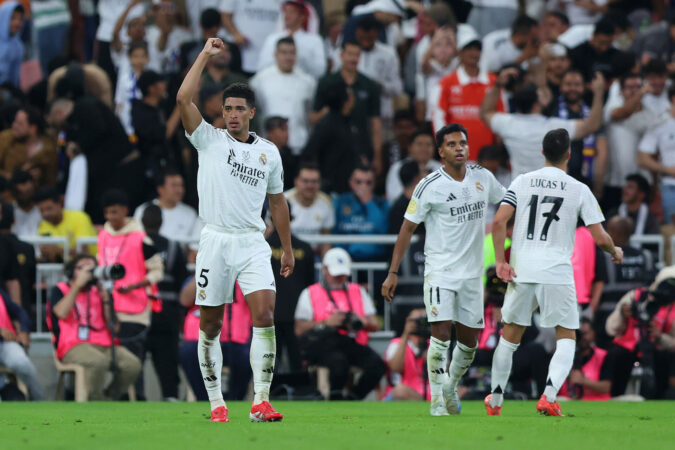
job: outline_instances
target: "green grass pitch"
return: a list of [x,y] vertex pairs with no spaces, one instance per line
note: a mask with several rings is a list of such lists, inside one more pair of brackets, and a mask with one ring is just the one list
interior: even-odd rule
[[606,449],[659,449],[674,448],[675,402],[620,403],[616,402],[562,402],[565,418],[545,417],[536,414],[534,402],[506,401],[501,417],[487,417],[481,402],[464,402],[461,416],[429,417],[427,403],[326,402],[274,402],[275,407],[286,415],[282,423],[250,423],[248,417],[249,403],[229,402],[230,423],[209,423],[207,403],[0,403],[0,449],[7,450],[28,448],[41,449],[181,449],[185,450],[256,449],[409,449],[418,450],[455,448],[468,449]]

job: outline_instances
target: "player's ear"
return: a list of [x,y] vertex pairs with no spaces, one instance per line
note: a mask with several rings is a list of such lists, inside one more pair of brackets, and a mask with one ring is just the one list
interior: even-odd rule
[[256,111],[257,111],[255,107],[251,107],[253,108],[250,108],[250,115],[249,120],[253,119],[253,118],[255,115]]

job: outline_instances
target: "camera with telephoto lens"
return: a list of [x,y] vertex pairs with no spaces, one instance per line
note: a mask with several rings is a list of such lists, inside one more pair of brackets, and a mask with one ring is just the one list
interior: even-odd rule
[[364,325],[360,317],[351,311],[346,313],[345,318],[340,328],[348,331],[355,332],[361,331],[363,329]]
[[416,326],[415,330],[411,332],[411,334],[419,336],[425,339],[425,340],[431,337],[431,331],[429,322],[426,314],[412,319]]
[[100,281],[104,281],[117,280],[121,279],[125,276],[126,272],[125,267],[118,263],[112,265],[106,266],[97,266],[91,270],[92,276],[92,282]]
[[635,302],[631,304],[633,317],[644,327],[648,327],[650,323],[661,307],[667,306],[675,302],[675,278],[667,278],[659,283],[654,291],[645,290],[641,293]]

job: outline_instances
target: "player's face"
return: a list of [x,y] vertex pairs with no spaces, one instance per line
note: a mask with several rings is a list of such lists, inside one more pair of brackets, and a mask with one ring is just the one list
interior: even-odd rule
[[452,166],[459,168],[466,163],[469,153],[468,141],[466,135],[462,132],[454,132],[445,135],[443,143],[439,149],[439,153],[443,161]]
[[249,128],[249,124],[255,113],[255,108],[250,108],[244,98],[232,97],[227,97],[223,106],[223,115],[226,124],[226,128],[230,133],[237,134],[244,132],[248,132]]
[[567,101],[571,103],[575,103],[581,100],[584,90],[583,77],[578,73],[568,73],[563,79],[561,85],[560,90],[562,94]]
[[125,220],[128,214],[128,207],[121,205],[112,205],[104,208],[104,216],[105,218],[115,230],[119,230],[124,226]]
[[320,182],[320,173],[318,170],[308,169],[302,169],[295,180],[295,186],[300,196],[306,199],[311,199],[315,198],[319,190]]

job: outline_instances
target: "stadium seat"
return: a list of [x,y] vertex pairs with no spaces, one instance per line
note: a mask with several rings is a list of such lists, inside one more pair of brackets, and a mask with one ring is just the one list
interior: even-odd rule
[[11,382],[17,385],[17,387],[25,397],[27,401],[30,399],[27,387],[16,375],[13,371],[3,366],[0,366],[0,374],[8,375],[7,376]]
[[[76,364],[64,364],[54,355],[54,363],[58,373],[57,386],[55,398],[57,400],[65,400],[64,393],[64,377],[67,372],[72,372],[74,376],[75,398],[76,402],[88,402],[88,391],[86,383],[85,370],[83,366]],[[129,387],[128,392],[129,401],[136,402],[136,393],[134,385],[132,383]]]

